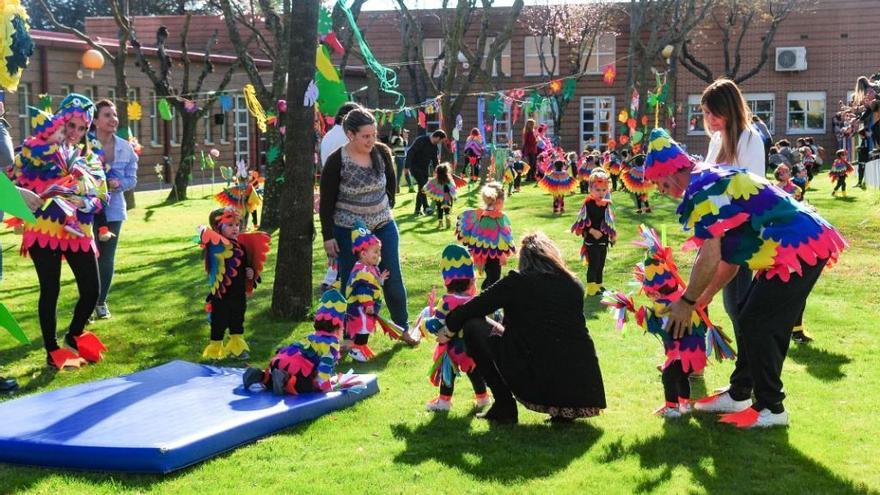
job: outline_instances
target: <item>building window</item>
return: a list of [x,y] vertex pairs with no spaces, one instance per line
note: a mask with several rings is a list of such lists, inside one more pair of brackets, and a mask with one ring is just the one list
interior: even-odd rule
[[150,146],[160,146],[159,135],[159,126],[158,103],[155,91],[149,91],[150,107]]
[[30,94],[31,84],[20,84],[17,89],[18,97],[19,136],[19,140],[13,139],[14,142],[19,142],[30,135],[30,120],[29,113],[27,108],[30,104]]
[[222,122],[219,126],[220,132],[220,144],[229,144],[227,127],[228,123],[228,112],[225,112],[219,115],[222,115]]
[[62,96],[66,96],[71,93],[75,93],[75,89],[73,85],[62,85],[61,90],[61,92]]
[[[129,127],[131,131],[131,135],[140,140],[140,129],[141,131],[140,121],[133,121],[129,120]],[[126,102],[126,105],[131,102],[139,102],[139,96],[137,88],[129,88],[128,93],[128,102]]]
[[249,162],[250,144],[249,119],[249,115],[244,96],[239,95],[235,97],[233,129],[234,147],[234,161],[236,164],[240,161]]
[[[442,46],[443,40],[435,38],[427,38],[422,40],[422,51],[426,70],[430,73],[435,61],[442,53]],[[439,60],[431,76],[432,77],[438,77],[443,69],[444,60]]]
[[597,36],[591,53],[589,59],[584,61],[584,72],[590,74],[601,74],[604,68],[615,63],[616,34],[612,33],[602,33]]
[[606,144],[614,135],[614,97],[593,97],[585,96],[581,98],[580,111],[581,115],[580,136],[580,153],[589,145],[597,148],[601,145]]
[[[550,54],[550,48],[551,42],[547,37],[537,36],[539,37],[531,36],[524,39],[525,44],[524,49],[525,56],[524,63],[524,75],[529,76],[539,76],[550,75],[545,68],[545,65],[554,69],[553,75],[559,74],[559,45],[558,41],[553,43],[553,50]],[[540,54],[544,54],[545,64],[542,64]]]
[[107,91],[107,98],[116,105],[118,106],[117,102],[116,101],[116,92],[115,88],[108,88]]
[[792,134],[816,134],[825,132],[825,120],[826,98],[825,92],[797,92],[788,94],[787,129],[787,133]]
[[705,129],[703,119],[703,114],[701,104],[701,95],[688,95],[688,122],[687,135],[705,135]]
[[207,108],[203,117],[204,129],[204,133],[203,144],[208,145],[214,145],[212,130],[212,123],[213,116],[211,112],[212,108]]
[[83,95],[87,97],[93,102],[95,101],[95,96],[97,92],[96,87],[87,87],[83,89]]
[[[485,60],[485,66],[490,74],[494,77],[509,77],[511,74],[511,45],[509,40],[500,53],[500,59],[490,60]],[[486,43],[484,57],[488,58],[490,49],[492,45],[495,41],[495,37],[487,37],[485,43]]]
[[426,132],[429,136],[433,132],[441,129],[440,114],[439,112],[436,112],[432,114],[426,114]]
[[770,93],[756,93],[752,94],[744,94],[744,97],[753,115],[757,116],[764,122],[771,134],[773,134],[775,129],[774,122],[774,113],[775,107],[774,94]]

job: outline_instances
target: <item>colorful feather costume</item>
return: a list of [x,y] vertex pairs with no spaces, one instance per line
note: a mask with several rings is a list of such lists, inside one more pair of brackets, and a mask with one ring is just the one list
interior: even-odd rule
[[[13,172],[16,185],[34,192],[48,201],[34,213],[36,223],[24,223],[24,231],[20,253],[25,256],[29,248],[35,245],[61,251],[84,252],[90,249],[97,253],[97,248],[94,242],[92,225],[94,214],[100,210],[106,197],[105,176],[96,157],[91,154],[83,155],[81,150],[62,144],[51,144],[46,141],[64,124],[64,119],[39,111],[31,111],[32,135],[25,139],[20,153],[16,156]],[[79,232],[75,233],[66,228],[71,218],[75,218]],[[70,201],[74,197],[83,202],[82,206],[75,206]]]
[[603,163],[603,167],[610,175],[615,176],[619,176],[622,171],[622,166],[620,158],[614,153],[606,152],[604,156]]
[[645,179],[645,172],[646,168],[643,166],[635,166],[628,164],[624,164],[621,171],[620,177],[625,187],[631,192],[637,195],[646,196],[656,188],[655,184]]
[[226,188],[217,193],[214,198],[220,205],[235,208],[239,211],[242,217],[246,217],[249,214],[260,209],[262,205],[262,198],[253,185],[249,183],[241,183]]
[[698,167],[692,172],[690,183],[677,210],[685,230],[692,230],[694,235],[686,242],[685,247],[699,247],[704,240],[721,236],[721,254],[724,261],[759,271],[755,276],[763,276],[769,279],[777,276],[786,282],[792,273],[802,273],[802,262],[812,266],[820,259],[828,259],[827,267],[833,265],[847,244],[844,238],[824,219],[778,188],[769,184],[765,179],[734,169],[711,167]]
[[845,177],[853,173],[854,169],[845,159],[837,158],[832,164],[831,168],[829,172],[829,178],[833,181],[837,181],[841,177]]
[[595,159],[592,155],[583,154],[578,161],[577,173],[578,175],[578,180],[582,182],[588,182],[590,178],[591,172],[595,169],[596,165]]
[[0,21],[0,61],[0,88],[10,92],[15,92],[18,87],[23,71],[28,65],[29,59],[33,54],[35,45],[29,32],[29,18],[25,7],[20,4],[19,0],[3,0]]
[[[600,231],[608,237],[608,242],[611,246],[616,242],[617,234],[615,227],[615,221],[610,197],[603,200],[597,200],[591,195],[587,195],[577,216],[569,231],[584,239],[580,253],[584,265],[588,265],[589,261],[587,253],[587,242],[590,228],[595,228]],[[597,207],[605,208],[604,219],[600,226],[592,226],[589,216],[588,210],[591,204]]]
[[446,184],[441,184],[435,176],[427,182],[423,190],[428,200],[439,203],[444,206],[451,207],[455,200],[457,192],[455,184],[451,181]]
[[560,170],[554,170],[550,171],[543,176],[538,183],[541,188],[555,198],[564,197],[573,191],[577,186],[577,182],[570,174],[567,167]]
[[465,210],[457,221],[455,232],[456,236],[463,245],[467,247],[476,266],[480,269],[485,266],[487,259],[498,259],[501,265],[505,264],[508,257],[516,251],[513,238],[511,221],[502,211],[480,209]]
[[645,162],[645,179],[652,181],[659,177],[668,176],[682,169],[693,165],[693,159],[685,153],[678,143],[673,140],[665,129],[661,128],[654,128],[650,134],[647,154]]
[[265,385],[272,383],[272,370],[279,370],[284,372],[286,380],[283,384],[284,393],[296,395],[303,391],[329,392],[332,388],[331,378],[335,375],[335,370],[340,358],[340,344],[339,339],[344,323],[346,311],[346,301],[342,294],[333,288],[324,293],[315,314],[315,329],[305,339],[277,350],[260,380]]
[[470,134],[467,139],[464,147],[463,152],[468,158],[470,166],[478,163],[484,153],[485,148],[480,134]]

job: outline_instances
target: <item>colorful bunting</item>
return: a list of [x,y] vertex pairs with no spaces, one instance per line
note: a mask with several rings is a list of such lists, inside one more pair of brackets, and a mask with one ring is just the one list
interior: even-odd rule
[[127,111],[128,117],[130,121],[138,121],[142,120],[142,108],[139,102],[134,101],[128,103],[127,107]]
[[225,113],[230,111],[233,109],[234,103],[232,96],[224,94],[219,96],[219,100],[221,108],[221,111]]
[[304,94],[303,103],[304,107],[312,107],[317,101],[320,93],[318,88],[313,78],[310,82]]
[[172,117],[171,107],[167,99],[164,98],[158,101],[158,109],[160,117],[163,120],[168,121],[172,120],[173,116]]
[[576,79],[570,78],[565,80],[563,87],[563,98],[567,100],[571,100],[574,96],[576,87]]
[[607,85],[611,86],[615,81],[617,73],[615,65],[613,63],[606,66],[603,71],[603,80]]
[[618,117],[618,121],[621,123],[625,123],[629,120],[629,115],[627,111],[622,109],[619,113]]

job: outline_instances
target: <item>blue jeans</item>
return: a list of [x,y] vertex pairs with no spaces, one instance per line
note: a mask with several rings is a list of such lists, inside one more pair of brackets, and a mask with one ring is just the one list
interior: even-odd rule
[[[408,328],[407,293],[402,277],[399,255],[399,232],[396,224],[394,220],[372,232],[382,242],[381,255],[382,260],[379,265],[380,272],[386,270],[390,271],[390,275],[383,285],[384,299],[392,319],[395,323],[403,328]],[[352,252],[351,229],[338,226],[334,226],[334,236],[339,247],[338,264],[338,275],[344,292],[351,272],[356,261]]]
[[121,228],[123,221],[114,221],[112,222],[107,222],[107,226],[114,235],[109,241],[103,242],[96,240],[99,252],[98,263],[100,279],[100,291],[98,301],[99,305],[106,303],[106,299],[110,289],[114,272],[115,254]]

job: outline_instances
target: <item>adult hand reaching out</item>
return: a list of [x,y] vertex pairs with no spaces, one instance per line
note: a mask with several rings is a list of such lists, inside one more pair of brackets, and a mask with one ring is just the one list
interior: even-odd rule
[[673,339],[678,339],[691,332],[692,328],[692,317],[694,310],[693,306],[679,299],[670,304],[663,313],[668,319],[665,329]]
[[324,248],[326,253],[329,258],[336,258],[339,253],[339,249],[337,241],[334,239],[331,239],[324,241]]
[[35,211],[41,207],[43,203],[43,199],[41,199],[39,195],[27,189],[22,188],[18,188],[20,195],[25,202],[27,206],[31,211]]

